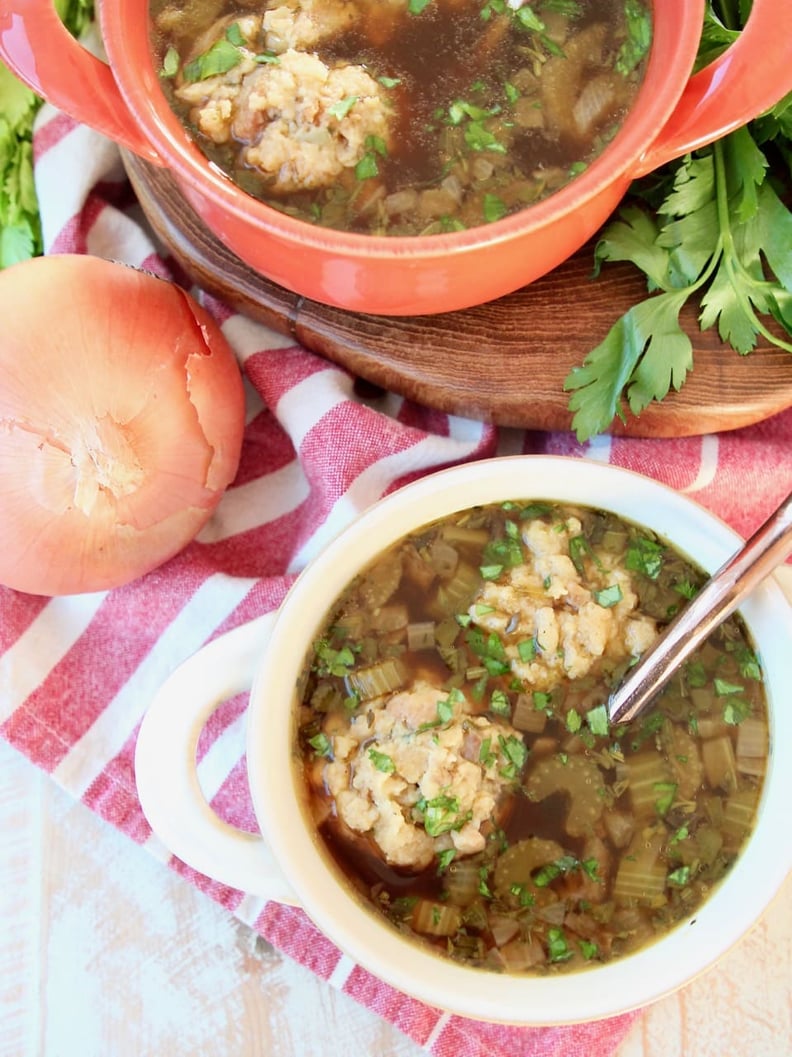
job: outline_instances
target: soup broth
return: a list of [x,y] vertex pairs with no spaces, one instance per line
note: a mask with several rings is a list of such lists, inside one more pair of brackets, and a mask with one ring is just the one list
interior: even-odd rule
[[427,526],[384,552],[339,598],[306,664],[297,733],[307,801],[329,854],[370,907],[400,931],[438,954],[488,970],[535,974],[556,973],[603,963],[639,948],[692,915],[726,873],[752,829],[768,753],[768,723],[760,664],[739,618],[733,617],[713,633],[641,718],[615,727],[608,724],[607,698],[629,667],[702,584],[704,575],[652,533],[596,509],[519,501],[470,509]]
[[501,0],[277,0],[254,4],[237,0],[190,0],[175,6],[167,0],[154,0],[152,43],[169,101],[202,150],[245,191],[300,219],[330,227],[373,234],[414,235],[453,231],[495,221],[549,195],[586,168],[618,130],[640,85],[651,36],[650,9],[639,0],[542,0],[531,5]]

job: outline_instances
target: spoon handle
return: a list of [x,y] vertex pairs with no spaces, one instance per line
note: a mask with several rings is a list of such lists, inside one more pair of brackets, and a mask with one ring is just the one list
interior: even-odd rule
[[670,624],[630,671],[623,682],[610,697],[608,704],[609,719],[613,723],[629,721],[645,708],[671,677],[673,673],[707,636],[735,610],[744,597],[792,552],[792,492],[738,552],[727,561],[707,582],[695,597]]

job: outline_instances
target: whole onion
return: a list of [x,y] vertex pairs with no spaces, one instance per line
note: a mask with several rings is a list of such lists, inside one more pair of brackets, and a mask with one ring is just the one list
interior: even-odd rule
[[210,516],[237,471],[244,425],[244,397],[241,376],[234,355],[216,323],[191,297],[175,285],[125,265],[90,256],[64,255],[35,258],[0,273],[0,584],[42,596],[109,589],[143,575],[184,548]]

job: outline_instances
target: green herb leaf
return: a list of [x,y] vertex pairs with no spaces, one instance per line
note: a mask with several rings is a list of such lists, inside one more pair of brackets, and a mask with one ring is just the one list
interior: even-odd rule
[[550,928],[547,933],[548,955],[549,961],[555,963],[567,960],[573,956],[573,951],[570,949],[563,931],[559,928]]
[[676,783],[668,782],[659,782],[654,784],[653,789],[658,795],[655,804],[655,809],[658,815],[662,817],[668,812],[673,804],[676,795],[677,787]]
[[330,115],[336,118],[340,121],[346,116],[358,100],[358,96],[354,95],[346,97],[332,104],[327,110]]
[[597,604],[604,608],[612,608],[622,601],[623,597],[621,586],[617,583],[593,592],[592,596]]
[[625,565],[628,570],[638,572],[653,580],[658,578],[663,566],[663,548],[659,543],[644,536],[636,536],[630,541],[625,558]]
[[371,747],[368,752],[369,757],[377,770],[383,773],[393,773],[395,770],[395,763],[391,757]]
[[179,53],[175,47],[171,46],[167,50],[164,56],[160,73],[162,77],[168,79],[174,77],[178,72],[180,61]]
[[511,714],[511,705],[508,696],[503,690],[497,689],[491,694],[490,701],[490,709],[494,714],[507,716]]
[[483,203],[483,212],[484,218],[489,224],[501,219],[508,214],[508,209],[504,202],[497,196],[490,193],[485,193]]
[[362,181],[378,175],[379,170],[376,155],[372,152],[367,152],[357,164],[355,168],[355,176],[357,180]]
[[640,63],[647,53],[652,40],[652,29],[651,16],[645,5],[636,0],[625,0],[624,9],[627,26],[627,38],[619,50],[616,62],[616,70],[625,77]]
[[668,883],[677,887],[683,887],[689,883],[691,870],[689,866],[682,866],[668,873],[667,879]]
[[318,756],[332,757],[332,745],[327,735],[323,733],[319,733],[308,740],[309,745],[312,747]]
[[607,708],[605,704],[601,704],[589,710],[586,714],[586,721],[589,728],[593,734],[600,736],[607,736],[609,733],[609,724]]
[[198,82],[226,72],[238,65],[242,58],[242,54],[238,47],[225,37],[214,43],[206,52],[192,60],[184,66],[183,72],[185,79],[189,82]]

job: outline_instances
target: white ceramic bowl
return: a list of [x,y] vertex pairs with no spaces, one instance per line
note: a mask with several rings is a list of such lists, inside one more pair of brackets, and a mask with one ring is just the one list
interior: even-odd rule
[[[643,950],[602,966],[555,977],[506,976],[459,965],[417,948],[365,907],[331,863],[301,807],[294,764],[295,686],[310,644],[320,628],[330,604],[362,565],[414,528],[459,509],[506,499],[546,499],[604,508],[653,530],[711,573],[741,546],[739,535],[689,499],[641,475],[581,458],[520,456],[466,464],[428,476],[382,500],[359,517],[309,565],[294,584],[279,611],[217,639],[176,670],[151,705],[139,735],[135,762],[142,806],[154,830],[179,858],[215,879],[253,893],[303,906],[318,927],[352,958],[391,985],[434,1006],[477,1019],[533,1025],[571,1023],[610,1016],[646,1004],[679,987],[713,964],[757,919],[792,868],[792,846],[788,840],[792,769],[778,754],[782,746],[792,746],[792,710],[788,703],[792,681],[792,612],[777,584],[765,580],[740,609],[762,660],[769,702],[771,753],[755,830],[734,867],[695,916]],[[201,795],[196,775],[195,749],[202,726],[218,703],[252,684],[248,710],[247,769],[253,804],[264,838],[241,833],[217,818]]]

